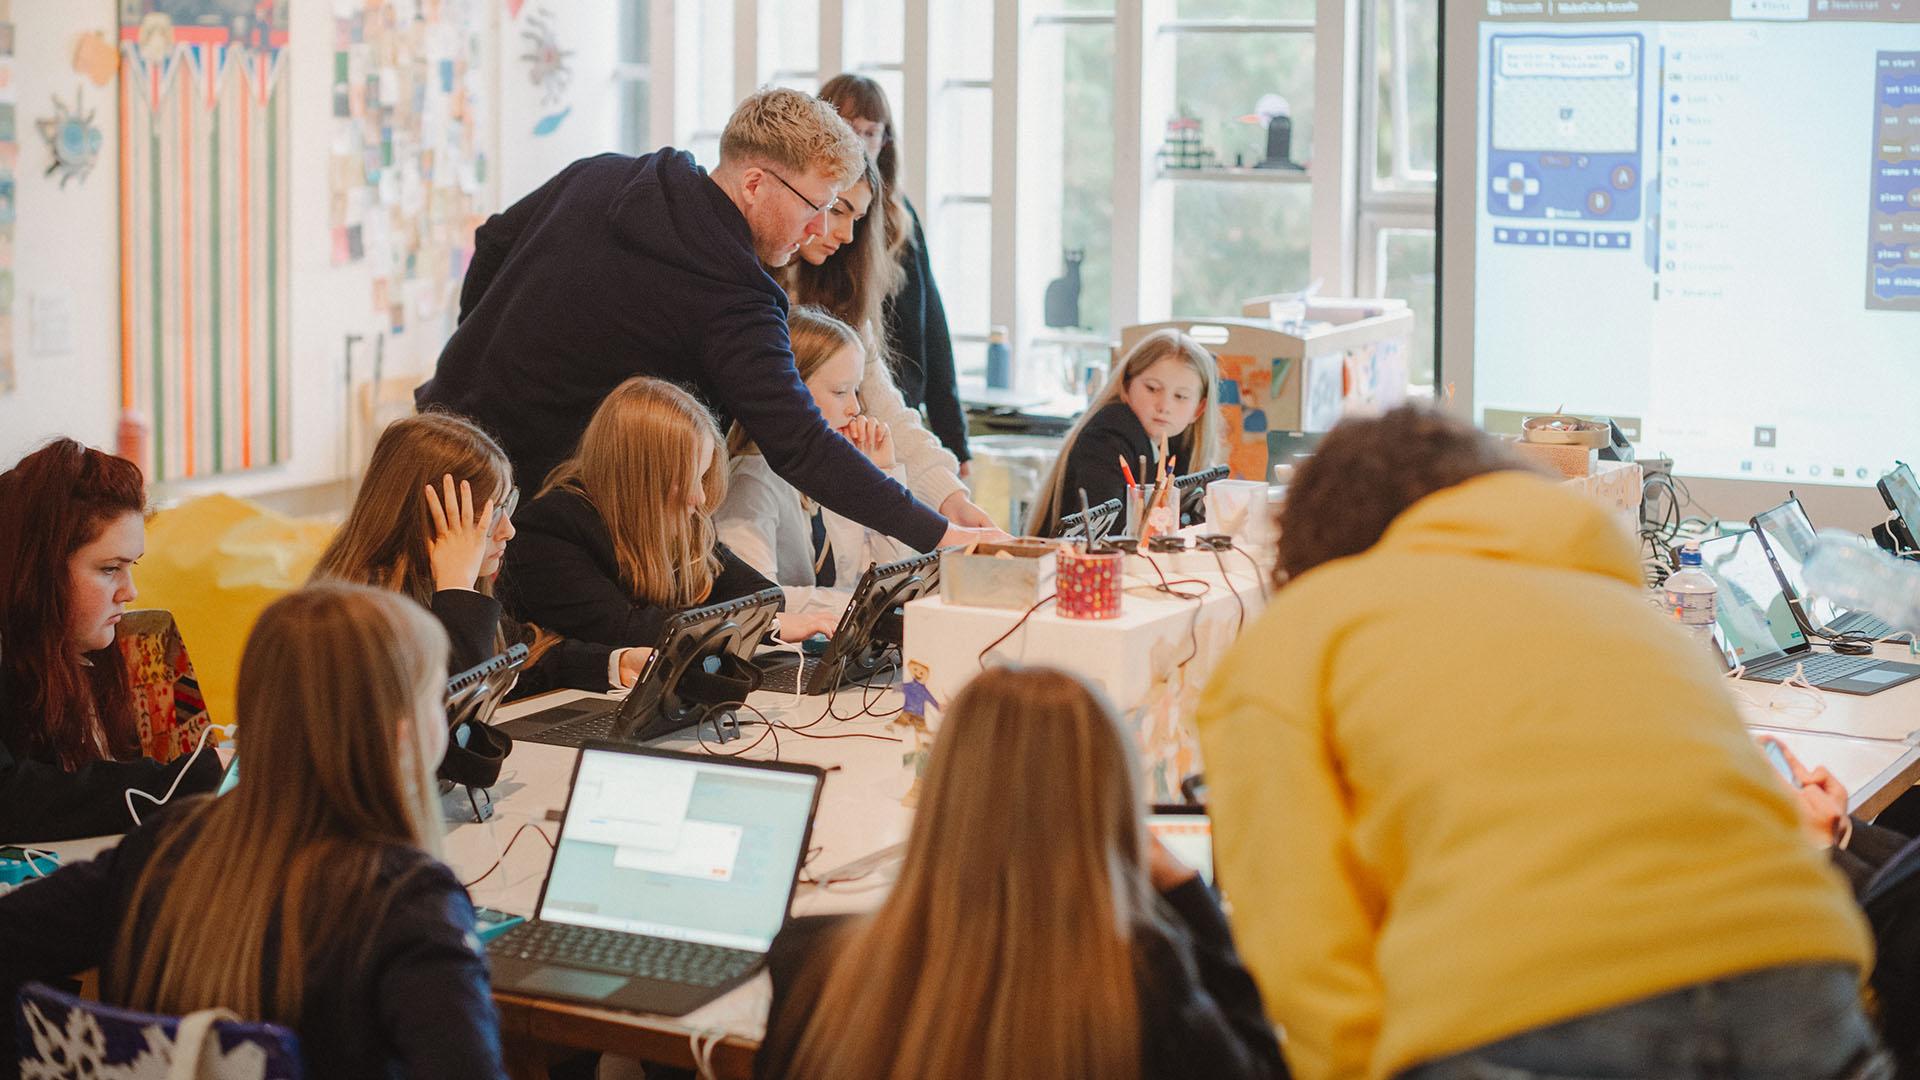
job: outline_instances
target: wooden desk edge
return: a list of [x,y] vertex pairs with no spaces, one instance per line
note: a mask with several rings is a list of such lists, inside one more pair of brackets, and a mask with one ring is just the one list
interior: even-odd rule
[[1869,819],[1877,815],[1920,780],[1920,746],[1907,747],[1903,754],[1864,786],[1873,793],[1865,799],[1857,799],[1850,811],[1854,816]]
[[[602,1009],[584,1005],[496,992],[493,999],[499,1012],[502,1038],[514,1051],[509,1060],[521,1060],[527,1051],[549,1046],[608,1053],[689,1069],[695,1068],[689,1028],[665,1026],[678,1023],[674,1019]],[[758,1043],[729,1034],[717,1043],[711,1058],[716,1077],[750,1079]],[[537,1053],[528,1061],[550,1056]]]

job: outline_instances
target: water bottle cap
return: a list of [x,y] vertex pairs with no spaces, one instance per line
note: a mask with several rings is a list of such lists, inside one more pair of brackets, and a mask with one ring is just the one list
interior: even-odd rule
[[1702,565],[1701,554],[1697,542],[1689,541],[1682,549],[1679,556],[1679,566],[1684,567],[1697,567]]

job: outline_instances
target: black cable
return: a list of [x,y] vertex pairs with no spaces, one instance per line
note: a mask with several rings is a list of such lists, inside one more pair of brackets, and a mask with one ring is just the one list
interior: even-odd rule
[[1230,548],[1241,555],[1249,564],[1261,593],[1263,602],[1270,600],[1267,584],[1267,574],[1252,555],[1235,543]]
[[[721,751],[706,743],[701,727],[704,722],[694,725],[696,739],[702,749],[711,756],[726,757],[739,757],[756,748],[771,735],[774,743],[772,760],[780,761],[778,735],[774,726],[761,711],[744,701],[733,704],[734,710],[744,709],[755,714],[764,726],[761,736],[748,745],[736,751],[729,752]],[[715,718],[716,738],[719,731],[719,721]],[[715,713],[709,713],[709,717],[713,717]]]
[[976,658],[982,671],[987,669],[986,656],[1021,629],[1031,617],[1042,606],[1056,599],[1057,594],[1050,594],[1037,601],[1024,612],[1020,618],[1012,627],[981,650]]

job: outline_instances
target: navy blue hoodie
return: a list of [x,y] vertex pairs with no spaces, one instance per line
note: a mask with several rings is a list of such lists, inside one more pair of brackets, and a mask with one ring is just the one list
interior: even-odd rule
[[664,148],[637,158],[611,153],[578,161],[476,230],[476,252],[462,288],[460,324],[442,351],[434,377],[414,392],[418,408],[441,407],[472,418],[500,439],[522,484],[537,485],[570,452],[606,393],[633,375],[650,375],[678,383],[745,428],[778,475],[832,511],[926,551],[938,545],[947,522],[878,470],[853,445],[829,429],[796,371],[786,324],[787,297],[760,265],[746,218],[686,152]]

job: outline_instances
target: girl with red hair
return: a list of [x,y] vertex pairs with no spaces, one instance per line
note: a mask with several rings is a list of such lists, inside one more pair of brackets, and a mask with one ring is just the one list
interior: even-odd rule
[[142,757],[125,664],[114,645],[117,625],[136,596],[131,569],[144,552],[145,493],[141,472],[133,463],[61,438],[28,455],[0,477],[0,841],[48,841],[126,831],[132,824],[125,794],[130,787],[160,797],[178,782],[179,793],[210,791],[219,784],[221,768],[217,755],[208,753],[166,764]]

